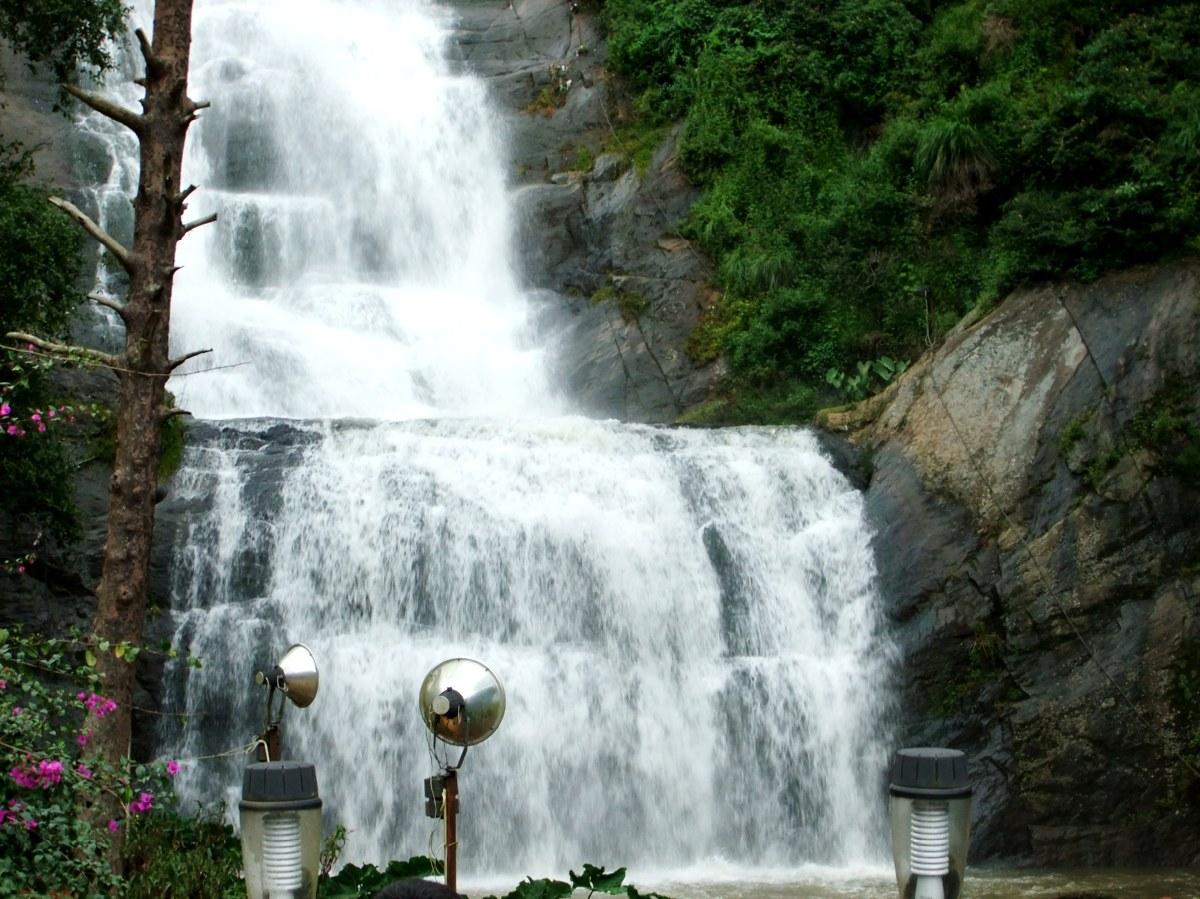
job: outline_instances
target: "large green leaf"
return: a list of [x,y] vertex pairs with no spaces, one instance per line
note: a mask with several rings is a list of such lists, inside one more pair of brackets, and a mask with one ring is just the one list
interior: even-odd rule
[[372,896],[386,885],[400,879],[425,877],[435,873],[434,860],[424,856],[415,856],[406,861],[394,860],[382,870],[371,864],[360,866],[348,864],[341,869],[337,875],[326,879],[319,886],[318,894],[321,899],[355,899]]
[[626,871],[624,867],[619,868],[612,872],[606,872],[604,868],[584,863],[582,874],[577,875],[572,869],[570,873],[571,882],[574,887],[607,894],[618,895],[626,892],[623,884]]

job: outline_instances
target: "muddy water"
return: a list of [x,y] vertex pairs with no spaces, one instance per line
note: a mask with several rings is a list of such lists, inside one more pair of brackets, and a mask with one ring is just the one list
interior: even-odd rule
[[[798,870],[763,872],[757,880],[747,880],[745,871],[706,871],[699,877],[695,871],[675,872],[630,872],[629,881],[644,891],[653,890],[676,899],[896,899],[897,891],[891,871],[883,868],[853,871],[812,867]],[[1164,899],[1200,899],[1200,868],[1184,870],[1126,871],[1116,870],[1040,871],[969,868],[962,899]],[[519,877],[505,883],[488,881],[462,884],[470,896],[505,895]]]
[[[1055,899],[1060,896],[1087,899],[1200,899],[1200,869],[1173,871],[1062,871],[1051,872],[969,869],[962,899]],[[835,872],[823,874],[815,872],[809,877],[792,880],[690,883],[681,880],[656,884],[654,888],[676,899],[895,899],[897,892],[891,872],[882,870],[868,875],[840,876]]]

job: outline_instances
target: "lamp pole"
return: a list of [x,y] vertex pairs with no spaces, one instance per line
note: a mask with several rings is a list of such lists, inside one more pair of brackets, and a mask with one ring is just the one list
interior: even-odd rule
[[445,811],[445,879],[447,887],[456,893],[457,869],[457,844],[456,821],[458,805],[457,769],[451,768],[446,771],[443,789],[443,800]]

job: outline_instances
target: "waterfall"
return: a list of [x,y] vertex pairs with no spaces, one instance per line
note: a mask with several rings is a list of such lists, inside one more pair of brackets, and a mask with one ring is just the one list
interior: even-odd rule
[[[583,420],[554,389],[546,362],[551,340],[513,269],[503,132],[481,80],[450,68],[443,53],[454,21],[442,6],[410,0],[196,0],[191,95],[213,102],[191,135],[185,176],[200,185],[191,214],[220,213],[220,222],[183,242],[173,321],[175,351],[214,348],[170,384],[181,405],[198,415],[170,504],[182,516],[172,578],[176,633],[205,667],[171,671],[166,711],[189,716],[161,733],[163,753],[195,760],[247,740],[261,725],[263,699],[251,674],[293,640],[310,644],[323,671],[314,706],[287,712],[287,753],[316,763],[329,819],[351,831],[344,860],[377,862],[438,849],[422,807],[421,780],[434,772],[415,698],[423,674],[439,660],[461,654],[483,659],[505,683],[510,706],[500,731],[466,758],[460,831],[463,864],[478,872],[560,872],[581,862],[679,868],[719,857],[740,865],[845,864],[877,856],[889,646],[879,629],[874,571],[860,496],[822,456],[814,436],[798,429],[679,430]],[[180,789],[200,801],[233,797],[244,758],[186,761]]]

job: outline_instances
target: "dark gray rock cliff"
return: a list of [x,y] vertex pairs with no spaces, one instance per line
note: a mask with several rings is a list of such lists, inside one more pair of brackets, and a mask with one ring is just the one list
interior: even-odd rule
[[580,4],[535,0],[511,3],[452,3],[457,19],[453,48],[461,64],[487,78],[507,127],[519,225],[516,243],[528,285],[545,290],[557,348],[555,368],[559,379],[587,413],[632,421],[671,422],[686,408],[704,399],[721,372],[719,365],[696,366],[686,352],[687,340],[702,311],[716,301],[709,262],[676,231],[698,195],[679,169],[675,149],[678,133],[667,134],[643,172],[618,153],[603,151],[616,137],[620,99],[605,65],[605,48],[593,10]]
[[1087,286],[1049,285],[1016,293],[980,321],[962,326],[886,392],[854,409],[823,415],[824,427],[850,435],[869,460],[868,504],[889,618],[902,646],[900,737],[905,743],[950,745],[969,751],[976,785],[975,856],[1021,859],[1044,865],[1200,863],[1200,519],[1195,513],[1200,494],[1200,264],[1182,263],[1120,274]]

